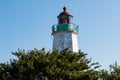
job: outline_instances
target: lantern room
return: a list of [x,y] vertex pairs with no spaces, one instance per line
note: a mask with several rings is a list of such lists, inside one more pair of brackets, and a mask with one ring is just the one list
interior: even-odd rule
[[57,16],[58,20],[58,24],[54,24],[52,27],[52,34],[57,32],[66,31],[71,31],[77,33],[79,32],[79,26],[75,24],[72,23],[71,20],[73,17],[70,13],[66,11],[66,7],[63,7],[63,12],[62,12]]
[[71,20],[73,16],[69,14],[66,10],[66,7],[63,7],[63,12],[62,12],[57,16],[58,20],[58,24],[66,23],[70,24],[71,22]]

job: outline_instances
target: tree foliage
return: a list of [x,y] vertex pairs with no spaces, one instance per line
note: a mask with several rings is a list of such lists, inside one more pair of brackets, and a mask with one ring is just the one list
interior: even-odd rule
[[54,50],[51,52],[46,52],[45,49],[41,49],[41,50],[34,49],[34,50],[27,51],[27,52],[23,50],[19,50],[16,52],[11,53],[16,56],[17,56],[17,59],[11,59],[9,63],[1,63],[0,66],[0,79],[5,80],[41,80],[97,80],[101,78],[101,80],[119,80],[120,78],[120,67],[116,65],[111,65],[110,67],[110,71],[112,72],[108,72],[107,70],[96,71],[98,70],[95,69],[101,66],[97,63],[92,63],[91,60],[86,57],[87,54],[84,53],[80,51],[78,53],[74,53],[66,49],[60,52],[58,50]]
[[108,71],[104,69],[99,71],[99,76],[100,80],[120,80],[120,65],[119,67],[115,61],[115,64],[109,66],[109,70]]

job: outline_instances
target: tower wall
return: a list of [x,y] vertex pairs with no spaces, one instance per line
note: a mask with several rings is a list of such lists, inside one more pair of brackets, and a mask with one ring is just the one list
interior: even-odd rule
[[76,33],[72,33],[72,42],[73,52],[78,52],[79,48],[78,50],[78,37]]
[[78,52],[78,47],[77,34],[71,31],[60,31],[62,32],[57,32],[53,34],[54,39],[53,42],[53,49],[58,49],[59,51],[63,50],[67,48],[70,50],[74,52]]

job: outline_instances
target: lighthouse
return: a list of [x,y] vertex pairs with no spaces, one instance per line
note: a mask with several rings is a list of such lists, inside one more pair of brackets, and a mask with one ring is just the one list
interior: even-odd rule
[[74,52],[78,52],[79,51],[78,48],[78,40],[77,36],[78,38],[79,26],[71,22],[71,21],[73,17],[68,11],[67,13],[66,7],[63,7],[63,12],[62,12],[57,16],[58,20],[58,24],[53,25],[52,28],[53,42],[53,49],[59,49],[57,50],[61,51],[67,48],[71,51]]

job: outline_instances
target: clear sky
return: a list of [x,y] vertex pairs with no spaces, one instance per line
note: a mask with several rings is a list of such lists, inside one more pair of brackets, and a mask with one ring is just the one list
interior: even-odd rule
[[18,50],[18,48],[28,50],[34,49],[35,48],[40,49],[44,47],[47,51],[52,49],[52,44],[53,38],[51,35],[51,27],[53,24],[57,24],[57,17],[59,13],[63,11],[63,6],[67,6],[67,11],[73,15],[73,23],[79,25],[79,30],[80,32],[78,37],[79,47],[80,50],[88,54],[87,58],[92,58],[94,62],[99,62],[102,66],[102,67],[107,69],[109,65],[114,63],[116,60],[120,66],[120,0],[0,0],[0,62],[5,62],[10,60],[8,59],[11,59],[16,58],[10,53]]

